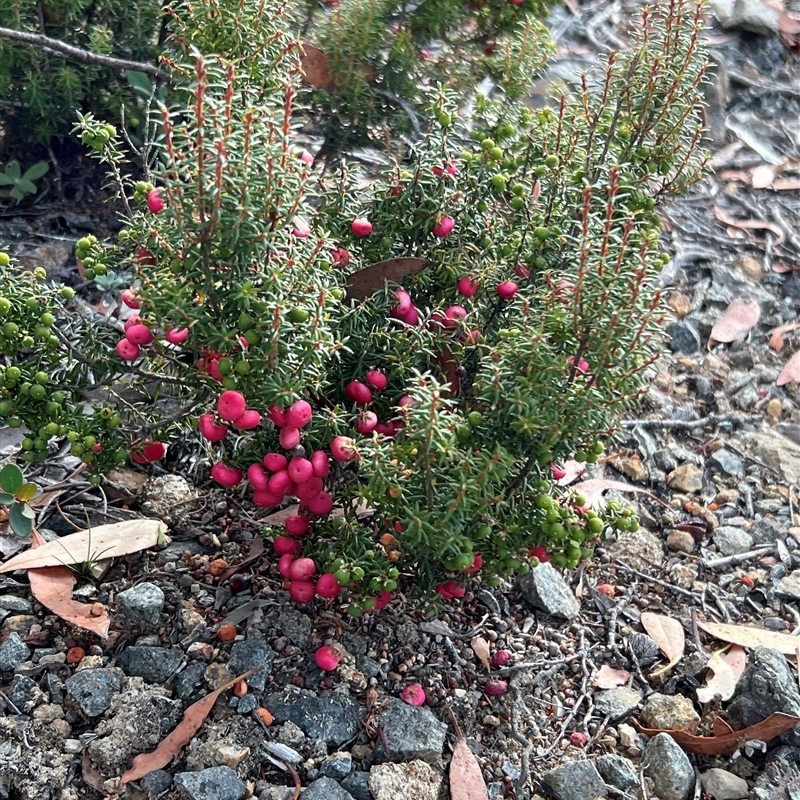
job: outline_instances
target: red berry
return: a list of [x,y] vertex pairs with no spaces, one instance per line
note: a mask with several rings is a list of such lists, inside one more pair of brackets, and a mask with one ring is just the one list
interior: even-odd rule
[[298,446],[301,437],[299,429],[290,427],[285,427],[281,429],[279,436],[279,442],[282,447],[287,450],[292,450]]
[[326,573],[321,575],[317,582],[317,594],[321,597],[328,599],[335,598],[341,591],[343,587],[336,581],[335,576],[331,573]]
[[241,482],[243,475],[241,471],[237,469],[228,466],[222,462],[217,462],[212,466],[210,474],[213,479],[222,486],[229,488],[236,486]]
[[306,506],[309,512],[310,512],[316,516],[324,516],[332,511],[333,505],[333,501],[331,496],[327,491],[322,491],[314,498],[306,502]]
[[506,681],[502,680],[490,680],[484,685],[484,691],[488,697],[493,697],[501,696],[508,692],[508,685]]
[[457,291],[464,297],[472,297],[477,293],[479,286],[477,280],[469,276],[464,276],[457,281]]
[[303,483],[309,480],[313,475],[313,466],[310,460],[300,456],[296,456],[290,460],[287,469],[289,477],[296,483]]
[[433,228],[433,235],[438,238],[445,238],[452,232],[455,226],[455,220],[449,216],[442,216]]
[[350,401],[359,405],[366,405],[372,402],[373,397],[372,392],[365,384],[356,380],[352,380],[345,387],[345,395]]
[[351,230],[354,235],[360,237],[366,237],[373,231],[373,227],[367,218],[356,218],[351,224]]
[[277,506],[282,502],[283,498],[282,496],[273,494],[267,490],[256,490],[253,494],[253,502],[257,507],[270,508]]
[[504,300],[511,300],[519,290],[519,285],[512,281],[504,281],[497,285],[496,291],[499,297]]
[[135,324],[126,330],[125,337],[134,344],[142,346],[148,345],[153,342],[154,337],[152,332],[149,327],[143,324]]
[[277,453],[268,453],[263,458],[263,464],[270,472],[278,472],[287,468],[288,460],[284,455]]
[[128,338],[123,338],[116,344],[115,349],[116,353],[125,361],[133,361],[140,356],[140,347],[127,339]]
[[132,309],[140,309],[140,303],[135,292],[130,289],[126,289],[121,294],[121,299],[124,305]]
[[207,372],[216,380],[220,382],[224,379],[224,377],[219,370],[218,366],[219,360],[218,358],[213,358],[208,364]]
[[357,456],[357,452],[352,438],[341,436],[336,436],[331,442],[331,454],[336,460],[344,462],[354,460]]
[[379,596],[375,598],[374,610],[379,610],[387,606],[391,601],[393,596],[391,592],[384,590],[382,590],[379,595]]
[[325,478],[330,473],[330,461],[328,455],[323,451],[315,451],[310,458],[312,464],[314,475],[321,478]]
[[529,554],[531,558],[537,558],[541,562],[548,562],[550,559],[546,547],[542,546],[537,547],[532,549]]
[[573,731],[569,737],[569,741],[572,746],[577,747],[581,747],[585,746],[588,741],[588,738],[586,734],[578,731]]
[[459,321],[465,319],[467,315],[467,311],[461,306],[455,305],[447,308],[444,313],[445,315],[444,327],[449,329],[456,328],[458,325]]
[[375,429],[378,422],[377,414],[371,411],[364,411],[360,413],[356,423],[356,429],[358,433],[365,435],[372,433]]
[[383,436],[391,437],[395,435],[396,431],[391,425],[387,423],[378,422],[374,429],[375,432]]
[[227,421],[236,421],[246,412],[246,400],[242,394],[233,390],[226,390],[220,395],[217,405],[217,410],[220,417]]
[[390,314],[395,317],[402,318],[410,311],[414,308],[413,302],[410,295],[406,292],[402,290],[396,290],[395,292],[396,304]]
[[296,155],[303,164],[308,165],[312,165],[314,161],[314,156],[310,152],[305,149],[301,149]]
[[123,327],[125,332],[134,325],[139,324],[143,324],[142,318],[138,316],[131,316],[124,322]]
[[426,694],[424,689],[420,684],[416,683],[406,686],[401,692],[401,699],[408,704],[414,706],[420,706],[424,704],[426,700]]
[[[335,648],[328,646],[321,646],[315,653],[315,661],[318,667],[324,671],[331,671],[336,669],[341,659],[339,652]],[[318,582],[317,591],[320,594],[319,584]],[[324,597],[337,595],[329,595],[321,594]]]
[[162,212],[166,205],[162,197],[163,188],[154,188],[148,193],[146,202],[151,213],[158,214]]
[[483,559],[481,555],[476,553],[474,555],[472,565],[466,569],[462,570],[465,574],[475,574],[480,571],[483,565]]
[[277,536],[273,543],[273,547],[276,553],[280,556],[288,554],[295,556],[301,552],[301,545],[299,541],[293,538],[286,536]]
[[377,391],[385,389],[388,384],[388,378],[385,374],[378,370],[373,369],[366,371],[365,380],[368,385]]
[[258,411],[251,409],[247,410],[232,423],[239,430],[250,430],[258,427],[261,422],[261,415]]
[[183,328],[181,329],[170,329],[165,332],[164,337],[169,343],[177,345],[184,343],[189,337],[189,328]]
[[144,248],[138,248],[134,261],[141,266],[154,266],[156,262],[152,254]]
[[279,407],[271,404],[268,408],[268,415],[273,422],[278,427],[282,427],[286,426],[286,414],[284,410]]
[[281,575],[285,578],[289,577],[288,571],[295,557],[290,553],[285,554],[280,556],[278,563],[278,568]]
[[302,483],[299,483],[294,486],[294,494],[299,500],[307,502],[314,499],[323,491],[324,485],[322,479],[316,476],[312,476],[309,480]]
[[413,397],[407,394],[402,396],[398,402],[398,407],[405,407],[412,406],[415,402]]
[[311,602],[314,598],[316,591],[314,583],[310,581],[303,581],[293,580],[290,585],[289,592],[291,599],[299,603],[304,603]]
[[491,663],[494,668],[500,668],[506,665],[509,661],[511,657],[511,653],[506,650],[502,649],[497,651],[492,655]]
[[309,224],[306,220],[299,216],[295,216],[292,221],[293,228],[292,233],[296,238],[300,238],[302,239],[309,238],[311,233]]
[[294,561],[289,572],[289,576],[291,580],[305,581],[311,579],[316,572],[317,566],[313,559],[307,557],[303,557]]
[[247,477],[254,490],[261,491],[266,491],[269,479],[269,477],[260,463],[252,463],[247,471]]
[[463,597],[465,593],[465,589],[454,580],[450,580],[435,587],[435,591],[445,599],[454,599]]
[[552,477],[556,482],[564,478],[567,474],[566,470],[561,466],[554,463],[550,465]]
[[530,275],[530,270],[524,263],[518,262],[515,266],[515,275],[520,278],[528,278]]
[[291,487],[293,483],[286,470],[282,470],[275,473],[269,478],[267,488],[270,493],[277,495],[284,496]]
[[166,445],[161,442],[145,442],[140,445],[137,448],[131,455],[132,460],[140,464],[145,464],[160,460],[166,455],[167,449]]
[[313,414],[313,410],[310,404],[304,400],[299,400],[292,404],[289,409],[285,412],[283,425],[290,427],[299,429],[304,427],[311,421]]
[[301,536],[308,532],[309,526],[309,518],[300,514],[296,514],[287,517],[284,524],[287,534],[291,536]]
[[418,310],[416,307],[412,306],[412,308],[404,315],[400,317],[401,321],[408,325],[412,326],[416,326],[420,324],[420,318]]
[[334,265],[341,268],[348,266],[350,262],[350,254],[348,250],[344,248],[336,248],[331,253],[331,258]]

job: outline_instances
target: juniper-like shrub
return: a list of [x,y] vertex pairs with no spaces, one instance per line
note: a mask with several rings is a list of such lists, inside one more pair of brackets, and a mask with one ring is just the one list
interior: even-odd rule
[[[612,502],[602,511],[557,484],[565,459],[596,461],[619,413],[636,398],[659,348],[661,304],[655,281],[667,257],[659,253],[658,203],[688,187],[701,176],[699,95],[704,72],[700,10],[683,0],[647,12],[628,49],[610,56],[604,70],[586,79],[582,90],[535,112],[520,103],[521,79],[511,71],[500,99],[476,96],[473,118],[464,121],[448,87],[426,90],[430,123],[416,146],[367,186],[345,169],[321,177],[297,145],[294,129],[301,54],[280,6],[219,0],[214,5],[187,2],[174,9],[172,62],[176,103],[158,111],[157,159],[147,181],[128,182],[114,135],[100,148],[132,210],[117,244],[81,241],[78,253],[88,278],[126,269],[136,278],[122,300],[137,312],[111,347],[106,331],[94,339],[91,359],[80,356],[80,335],[58,350],[69,314],[57,314],[47,341],[68,369],[77,362],[70,394],[62,399],[66,437],[95,476],[117,459],[119,436],[126,435],[139,462],[161,460],[170,437],[182,426],[198,429],[214,481],[269,509],[295,504],[266,530],[295,601],[348,591],[353,615],[384,605],[398,586],[423,595],[462,596],[470,579],[494,584],[546,558],[568,568],[591,555],[593,542],[611,531],[637,528],[631,510]],[[141,397],[115,402],[111,390],[108,413],[119,422],[110,434],[101,414],[78,415],[88,362],[93,380],[143,388]],[[32,458],[49,447],[28,394],[5,388],[6,412],[41,434]],[[6,350],[27,384],[40,348],[34,335],[31,347]],[[85,115],[77,128],[84,139],[95,142],[104,125]],[[543,61],[550,44],[531,30],[530,49]],[[154,378],[171,403],[153,395]]]

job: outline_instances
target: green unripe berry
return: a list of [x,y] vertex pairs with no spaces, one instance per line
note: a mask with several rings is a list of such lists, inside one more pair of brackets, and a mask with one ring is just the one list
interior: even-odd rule
[[43,371],[40,371],[35,374],[34,379],[37,383],[42,384],[47,384],[49,381],[49,377],[47,373]]
[[222,384],[224,388],[232,390],[237,388],[238,383],[237,379],[233,375],[229,375],[223,379]]
[[24,349],[30,349],[34,347],[35,341],[33,337],[26,335],[21,341],[21,347]]
[[89,475],[88,480],[89,484],[93,486],[99,486],[102,480],[102,475]]
[[526,202],[524,198],[519,196],[514,196],[510,201],[510,205],[513,210],[518,211],[522,211],[526,206]]
[[238,361],[235,366],[235,372],[240,375],[245,375],[249,373],[252,368],[250,363],[246,361]]
[[538,226],[534,229],[533,234],[535,238],[542,241],[546,240],[550,236],[551,232],[549,228],[544,226]]
[[7,338],[12,339],[18,335],[19,331],[19,327],[16,323],[12,322],[6,322],[3,327],[3,333]]
[[291,322],[299,324],[306,322],[309,318],[310,314],[307,310],[300,307],[296,307],[291,309],[288,316]]
[[30,388],[29,392],[31,397],[36,400],[40,400],[44,399],[47,393],[45,387],[40,384],[33,384]]
[[476,427],[482,423],[483,419],[483,415],[478,411],[471,411],[467,416],[467,420],[470,426]]
[[60,293],[61,297],[66,300],[72,299],[75,295],[75,291],[70,287],[65,286],[61,288]]
[[489,157],[496,161],[500,161],[503,157],[503,150],[498,147],[494,147],[489,150]]
[[359,566],[352,567],[351,573],[352,577],[355,581],[359,581],[363,579],[365,574],[363,569]]
[[495,147],[495,141],[489,138],[486,138],[481,141],[481,147],[483,150],[488,151]]
[[34,446],[34,441],[27,437],[21,441],[21,446],[23,450],[28,451],[32,450]]
[[497,174],[492,177],[491,182],[492,189],[497,193],[501,193],[506,190],[507,183],[507,179],[505,175],[501,174]]
[[82,444],[75,442],[70,448],[70,453],[76,457],[80,457],[84,455],[86,448]]
[[546,167],[551,168],[557,167],[559,163],[559,158],[555,155],[550,155],[545,158],[545,163]]
[[10,258],[7,252],[0,252],[0,267],[7,267],[10,263]]
[[7,420],[7,424],[9,428],[14,428],[14,429],[22,427],[22,420],[16,417]]
[[234,367],[232,359],[226,357],[222,357],[218,362],[217,367],[219,371],[223,376],[228,375],[232,372]]
[[587,520],[586,526],[588,531],[593,534],[599,534],[603,531],[605,526],[603,521],[599,518],[595,517]]
[[57,435],[59,430],[59,426],[56,422],[51,422],[44,427],[40,433],[44,433],[45,437],[51,437]]
[[337,582],[343,586],[347,586],[350,584],[351,578],[349,571],[342,569],[340,569],[334,573],[334,577]]
[[354,618],[362,617],[363,613],[363,610],[359,605],[351,604],[347,609],[348,615]]

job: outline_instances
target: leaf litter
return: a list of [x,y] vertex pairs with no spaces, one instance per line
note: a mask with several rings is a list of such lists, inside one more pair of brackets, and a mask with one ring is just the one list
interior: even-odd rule
[[488,800],[488,795],[481,768],[466,742],[451,708],[447,706],[456,734],[456,742],[454,748],[449,770],[449,780],[451,800]]
[[711,675],[707,680],[705,686],[699,687],[696,691],[698,701],[702,703],[710,703],[717,695],[724,702],[733,696],[738,681],[746,666],[746,655],[744,649],[737,644],[731,647],[713,653],[707,665]]
[[641,617],[641,623],[647,633],[656,643],[669,661],[666,665],[653,672],[650,676],[656,676],[668,671],[683,658],[685,643],[685,635],[683,627],[679,621],[673,618],[651,612],[642,612]]
[[736,625],[728,623],[715,623],[703,622],[698,620],[697,624],[699,628],[717,639],[747,648],[753,648],[761,646],[776,650],[785,655],[796,655],[800,645],[800,637],[751,626]]
[[716,322],[711,331],[708,342],[709,348],[718,343],[727,343],[744,339],[753,327],[760,321],[761,311],[759,304],[751,297],[741,297],[733,300],[720,320]]

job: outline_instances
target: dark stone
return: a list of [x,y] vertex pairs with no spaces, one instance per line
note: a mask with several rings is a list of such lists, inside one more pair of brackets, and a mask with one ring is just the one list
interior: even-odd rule
[[418,759],[432,763],[437,762],[441,757],[447,730],[447,726],[439,721],[428,708],[421,706],[412,706],[397,698],[391,698],[386,708],[380,715],[378,723],[383,733],[381,740],[385,750],[387,759],[391,761],[407,761]]
[[368,787],[368,779],[369,773],[360,771],[352,772],[341,781],[342,787],[351,794],[354,800],[372,800],[372,796]]
[[28,600],[12,595],[4,595],[0,597],[0,610],[22,614],[33,614],[33,606]]
[[[763,770],[756,779],[755,784],[751,791],[751,800],[794,800],[800,789],[800,749],[794,747],[780,746],[771,754],[768,761]],[[789,787],[793,787],[795,798],[787,791]]]
[[232,646],[227,667],[232,676],[237,676],[253,668],[264,667],[259,671],[247,677],[248,686],[253,690],[262,692],[265,687],[267,678],[270,673],[272,664],[276,654],[263,639],[248,639],[244,641],[237,642]]
[[173,686],[177,697],[183,700],[187,700],[194,696],[204,685],[204,680],[205,666],[197,662],[193,662],[186,667],[183,671],[176,676],[173,682]]
[[12,632],[0,646],[0,672],[10,672],[19,664],[27,659],[31,652],[30,648],[24,643],[18,633]]
[[120,656],[119,661],[126,674],[130,676],[138,676],[151,683],[165,683],[181,665],[184,657],[182,651],[158,647],[144,646],[132,646],[125,649]]
[[147,793],[149,798],[155,798],[166,792],[172,784],[173,780],[172,775],[168,772],[164,770],[154,770],[141,779],[140,784],[141,788]]
[[161,612],[164,606],[165,596],[163,590],[157,585],[146,582],[142,582],[118,594],[116,599],[119,611],[134,622],[142,622],[152,625],[157,625],[159,621]]
[[268,709],[278,723],[290,721],[299,727],[309,738],[324,740],[329,746],[336,747],[356,735],[360,728],[360,722],[365,714],[365,709],[349,696],[330,696],[320,697],[305,688],[296,693],[282,692],[269,695],[263,701],[263,706]]
[[540,780],[558,800],[584,800],[607,797],[607,789],[596,768],[591,762],[586,760],[568,762],[544,774]]
[[381,673],[382,668],[380,664],[372,658],[365,656],[360,661],[358,664],[359,670],[368,678],[377,678]]
[[289,608],[282,609],[277,619],[276,626],[293,644],[302,649],[306,649],[310,643],[312,627],[310,618],[305,614],[295,609]]
[[351,772],[353,764],[351,753],[343,752],[337,752],[325,758],[320,766],[320,771],[323,776],[336,780],[341,780]]
[[679,320],[668,325],[666,329],[666,333],[670,338],[669,347],[674,352],[679,352],[689,354],[697,352],[702,348],[702,342],[699,333],[695,327],[686,320]]
[[568,619],[576,618],[580,612],[580,606],[572,591],[560,573],[555,570],[550,563],[545,562],[536,567],[519,579],[519,587],[526,600],[535,607],[552,616]]
[[258,702],[256,698],[252,693],[248,693],[239,700],[237,707],[237,713],[241,715],[247,715],[253,713],[258,707]]
[[218,766],[194,772],[187,772],[179,773],[175,776],[174,783],[181,791],[183,796],[187,797],[191,800],[241,800],[247,792],[246,787],[234,770],[226,766]]
[[616,754],[605,754],[598,757],[595,761],[596,769],[606,783],[622,791],[638,789],[639,785],[639,780],[632,764],[629,760]]
[[654,792],[661,800],[688,800],[694,784],[695,776],[694,770],[687,756],[671,736],[665,733],[659,733],[648,741],[644,752],[642,766],[643,774],[652,780]]
[[19,711],[23,713],[27,713],[33,709],[25,707],[34,702],[34,694],[37,688],[37,683],[27,676],[19,675],[15,675],[11,683],[9,693],[9,698]]
[[51,672],[48,672],[45,677],[45,682],[51,703],[59,705],[63,704],[64,700],[64,684],[56,674]]
[[327,777],[322,777],[312,782],[304,791],[302,795],[303,800],[354,800],[352,795],[335,781]]
[[117,668],[98,668],[82,670],[69,677],[64,684],[68,695],[75,701],[83,714],[89,717],[100,716],[109,708],[113,695],[122,691],[123,671]]

